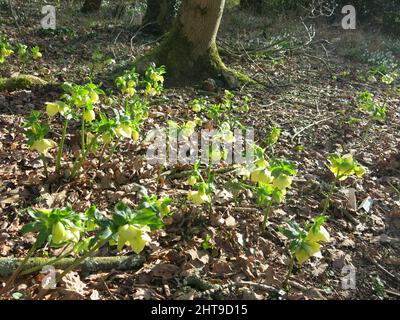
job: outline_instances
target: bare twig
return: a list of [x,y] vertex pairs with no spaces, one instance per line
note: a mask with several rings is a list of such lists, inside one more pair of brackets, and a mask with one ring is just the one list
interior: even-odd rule
[[321,119],[323,120],[316,121],[305,127],[298,131],[291,137],[291,141],[295,141],[293,140],[303,132],[307,130],[312,127],[322,123],[330,120],[334,118],[335,117],[328,117],[330,118]]

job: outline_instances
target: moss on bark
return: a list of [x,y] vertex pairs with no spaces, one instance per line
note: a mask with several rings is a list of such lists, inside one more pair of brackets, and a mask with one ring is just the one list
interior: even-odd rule
[[[140,256],[119,257],[121,256],[111,257],[95,257],[86,259],[78,268],[82,271],[90,273],[99,272],[103,271],[104,272],[110,271],[114,269],[124,271],[134,271],[140,268],[144,262],[144,257],[139,255]],[[18,266],[22,259],[12,258],[0,258],[0,277],[6,278],[11,275]],[[49,264],[50,259],[44,258],[30,258],[22,271],[31,269],[36,267],[41,268]],[[75,259],[73,258],[65,258],[55,263],[54,266],[57,269],[64,269],[73,263]]]
[[166,83],[167,86],[181,86],[197,84],[208,78],[213,78],[223,81],[229,87],[237,87],[239,83],[246,82],[250,83],[253,82],[249,77],[239,72],[226,67],[222,61],[218,52],[217,46],[214,42],[209,50],[204,53],[199,55],[195,52],[193,46],[179,31],[179,24],[175,24],[173,28],[162,43],[156,48],[151,51],[140,58],[134,63],[137,67],[139,72],[143,72],[152,62],[158,66],[165,65],[167,70]]
[[31,89],[35,87],[44,86],[48,85],[48,83],[42,79],[35,76],[29,75],[17,74],[19,75],[14,75],[9,78],[0,78],[0,91],[13,91],[18,90]]

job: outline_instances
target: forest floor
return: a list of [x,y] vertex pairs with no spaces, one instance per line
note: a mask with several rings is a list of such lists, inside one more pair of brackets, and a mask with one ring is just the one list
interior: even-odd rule
[[[75,210],[83,210],[94,204],[101,210],[111,209],[119,200],[135,205],[137,195],[129,190],[132,183],[141,184],[153,193],[170,196],[173,200],[172,216],[164,230],[153,235],[153,242],[143,251],[144,263],[140,269],[130,272],[117,271],[75,275],[65,289],[51,291],[45,299],[161,299],[221,298],[226,299],[280,299],[280,293],[272,293],[269,287],[280,289],[286,275],[289,258],[284,237],[274,230],[286,219],[294,218],[301,224],[320,214],[325,191],[332,180],[327,164],[327,155],[341,148],[346,152],[353,152],[355,158],[369,170],[363,178],[346,180],[334,195],[326,226],[334,241],[323,245],[322,258],[314,258],[300,267],[295,266],[288,299],[400,299],[400,81],[389,84],[368,81],[367,74],[375,65],[400,60],[400,40],[376,32],[372,34],[362,30],[346,31],[325,23],[317,23],[315,37],[308,42],[308,33],[299,19],[271,20],[265,17],[254,17],[234,11],[225,15],[219,38],[223,60],[227,64],[257,79],[259,86],[245,86],[233,92],[238,99],[251,94],[250,111],[242,121],[245,126],[256,128],[256,140],[261,144],[274,126],[282,128],[281,138],[275,148],[275,153],[294,162],[298,168],[298,173],[284,204],[274,208],[268,233],[259,234],[263,215],[246,193],[240,194],[238,208],[223,185],[234,178],[229,173],[219,176],[217,181],[222,190],[214,216],[187,202],[185,179],[162,179],[161,185],[156,179],[160,168],[146,164],[145,146],[127,144],[103,172],[93,171],[74,182],[45,180],[41,163],[26,145],[22,121],[33,110],[42,110],[45,102],[59,99],[60,91],[48,88],[0,93],[0,257],[23,257],[33,243],[33,236],[21,236],[20,227],[30,219],[23,209],[30,207],[58,207],[70,203]],[[66,12],[60,24],[65,28],[54,34],[39,32],[40,11],[27,8],[18,8],[20,31],[6,10],[0,10],[1,29],[13,42],[39,46],[44,55],[41,61],[23,63],[11,60],[0,66],[0,76],[6,77],[15,72],[35,75],[49,81],[85,83],[92,69],[95,80],[99,71],[94,66],[93,53],[100,50],[105,56],[114,58],[119,64],[132,59],[157,44],[158,40],[117,24],[113,21]],[[193,119],[190,101],[201,97],[219,102],[225,91],[220,87],[214,92],[207,92],[200,87],[165,89],[160,97],[152,99],[149,119],[145,125],[145,132],[172,119],[178,121]],[[357,91],[371,91],[377,100],[388,104],[387,120],[374,124],[366,134],[368,116],[357,108]],[[30,299],[36,294],[39,285],[37,276],[20,278],[14,291]],[[342,288],[342,269],[349,264],[356,268],[356,288],[348,291]],[[346,192],[350,187],[356,190],[356,208],[351,208]],[[116,250],[103,248],[98,255],[114,255]],[[225,286],[219,292],[203,292],[215,285]],[[201,246],[208,234],[211,249],[206,251]]]

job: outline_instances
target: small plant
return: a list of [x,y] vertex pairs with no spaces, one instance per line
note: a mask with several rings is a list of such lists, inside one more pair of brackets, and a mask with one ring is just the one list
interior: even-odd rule
[[213,210],[212,203],[212,195],[215,189],[214,182],[214,176],[211,171],[212,170],[207,170],[207,175],[206,179],[204,179],[200,170],[200,161],[197,161],[193,168],[191,176],[187,179],[187,184],[193,188],[194,190],[188,192],[187,196],[189,201],[196,205],[201,205],[205,203],[208,203],[210,207],[210,214]]
[[300,266],[312,257],[321,256],[321,243],[325,243],[330,242],[330,235],[323,225],[326,219],[325,216],[321,215],[313,220],[313,224],[308,225],[304,228],[300,227],[297,223],[293,221],[287,222],[285,227],[281,227],[280,231],[284,236],[288,238],[289,242],[288,246],[290,255],[290,260],[288,268],[288,273],[284,282],[284,287],[287,291],[289,289],[288,282],[294,266],[295,260]]
[[322,214],[325,215],[325,214],[329,208],[330,202],[335,188],[338,182],[343,181],[354,175],[358,177],[362,177],[366,173],[366,169],[362,166],[358,164],[351,154],[341,155],[337,153],[329,155],[328,160],[330,164],[329,169],[334,174],[334,179],[330,186],[329,191],[325,200],[324,206]]
[[209,234],[207,234],[204,238],[201,244],[201,248],[205,251],[213,250],[215,247],[215,245],[214,240],[213,240],[211,235]]
[[247,96],[243,98],[243,101],[236,102],[234,94],[226,89],[222,102],[218,103],[208,103],[203,99],[196,99],[191,102],[190,105],[193,111],[204,115],[208,119],[214,122],[215,126],[219,127],[222,123],[227,122],[231,128],[243,127],[240,121],[241,120],[241,116],[249,111],[249,105],[250,97]]
[[365,92],[359,92],[357,98],[358,106],[361,110],[365,110],[369,113],[371,118],[371,122],[374,121],[384,121],[386,117],[387,110],[387,106],[385,104],[379,103],[374,100],[374,96],[371,92],[367,91],[363,91]]
[[27,62],[29,58],[28,52],[27,48],[28,49],[27,45],[19,43],[19,44],[16,45],[18,58],[22,61],[25,62]]
[[32,56],[34,60],[38,60],[38,59],[42,58],[42,53],[40,52],[40,48],[38,46],[34,46],[31,50],[32,52]]
[[245,179],[249,179],[256,185],[247,185],[246,187],[256,191],[257,199],[257,203],[264,209],[264,218],[262,228],[264,231],[273,205],[282,203],[284,201],[287,191],[291,186],[293,180],[293,176],[297,173],[295,167],[291,162],[274,157],[270,159],[266,159],[265,154],[265,150],[257,146],[254,147],[255,155],[255,161],[240,170],[238,174],[243,175]]
[[3,64],[5,61],[5,59],[12,55],[14,52],[11,45],[7,39],[4,35],[0,34],[0,64]]

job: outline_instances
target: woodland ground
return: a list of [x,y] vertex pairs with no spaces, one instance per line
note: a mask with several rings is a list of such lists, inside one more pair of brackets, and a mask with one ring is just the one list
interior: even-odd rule
[[[289,299],[400,299],[400,111],[399,82],[390,85],[365,81],[365,76],[372,66],[362,58],[361,50],[388,53],[396,59],[400,59],[400,39],[369,31],[345,31],[331,24],[318,21],[315,38],[306,47],[299,43],[252,52],[250,48],[262,48],[288,34],[304,43],[308,37],[300,19],[257,17],[235,11],[227,11],[218,37],[224,62],[258,80],[260,87],[246,86],[234,92],[237,97],[251,95],[250,113],[242,120],[245,125],[256,127],[256,140],[263,141],[273,126],[280,126],[283,130],[281,139],[275,149],[277,154],[295,162],[300,170],[284,204],[274,209],[271,219],[272,226],[280,225],[284,219],[295,217],[300,223],[321,213],[323,194],[332,178],[326,165],[327,155],[341,145],[345,152],[353,151],[357,160],[369,169],[363,180],[349,180],[345,185],[355,188],[358,204],[369,197],[373,200],[372,209],[350,210],[346,194],[336,192],[326,225],[334,241],[322,247],[323,259],[314,259],[294,271]],[[154,193],[172,196],[174,213],[164,231],[157,233],[153,242],[143,253],[145,260],[142,269],[132,272],[111,272],[80,276],[72,281],[71,290],[56,290],[46,297],[52,299],[96,297],[95,289],[101,299],[169,299],[203,297],[200,292],[210,284],[224,285],[244,281],[251,283],[227,287],[212,298],[251,299],[277,299],[255,283],[261,283],[279,288],[287,272],[288,256],[284,238],[273,230],[261,236],[259,231],[262,215],[246,193],[239,194],[239,208],[233,206],[232,200],[221,194],[216,215],[210,220],[207,214],[187,203],[185,193],[185,179],[163,179],[161,184],[155,183],[158,169],[146,164],[145,147],[138,145],[126,145],[104,172],[91,172],[87,178],[71,183],[56,181],[44,183],[40,162],[26,145],[21,122],[33,109],[42,110],[45,102],[59,99],[60,91],[38,88],[32,91],[0,92],[0,257],[24,257],[34,238],[18,233],[22,224],[30,220],[23,210],[28,207],[55,207],[71,203],[75,210],[82,210],[93,203],[100,209],[110,208],[120,200],[134,204],[136,197],[128,188],[133,183],[140,183]],[[59,17],[59,24],[65,27],[64,32],[54,35],[38,32],[41,11],[25,6],[18,9],[20,30],[5,8],[0,9],[1,30],[16,42],[40,46],[44,58],[39,63],[29,62],[23,65],[17,61],[0,66],[0,76],[8,76],[18,71],[35,75],[47,80],[85,82],[93,64],[93,53],[99,50],[108,57],[113,57],[119,64],[132,59],[157,44],[158,39],[146,36],[109,18],[86,17],[67,9]],[[145,126],[147,131],[156,124],[164,125],[168,119],[193,119],[193,112],[189,106],[191,100],[202,97],[218,102],[224,91],[207,92],[200,88],[166,89],[161,97],[153,99],[150,117]],[[378,100],[387,103],[389,112],[385,121],[374,125],[368,135],[364,134],[367,121],[366,114],[356,108],[356,92],[370,90]],[[357,268],[356,290],[341,290],[341,268],[349,263]],[[16,290],[29,299],[38,288],[37,277],[21,278]],[[201,244],[208,233],[215,249],[207,251],[201,250]],[[232,179],[229,173],[218,177],[221,184]],[[101,255],[116,254],[111,249],[103,249]],[[190,274],[205,281],[188,281]],[[350,118],[360,118],[361,122],[353,123]]]

